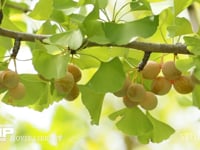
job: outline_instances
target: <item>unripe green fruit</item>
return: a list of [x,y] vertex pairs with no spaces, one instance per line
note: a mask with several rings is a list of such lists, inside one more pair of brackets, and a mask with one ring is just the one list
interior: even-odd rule
[[21,99],[25,96],[26,91],[25,87],[23,83],[19,82],[17,86],[13,88],[9,89],[8,90],[8,94],[15,99],[18,99],[16,100]]
[[153,110],[155,107],[156,109],[156,107],[158,103],[157,97],[156,97],[154,93],[147,91],[145,96],[144,100],[139,103],[141,107],[145,109],[146,110]]
[[126,77],[126,78],[122,87],[120,90],[114,93],[113,94],[118,97],[122,97],[126,95],[128,88],[131,83],[131,81],[129,77]]
[[61,78],[54,81],[54,85],[56,90],[57,90],[59,94],[65,95],[69,93],[73,87],[75,82],[73,76],[70,72],[67,72],[65,76]]
[[139,103],[138,102],[134,102],[130,100],[127,96],[124,96],[123,98],[123,102],[126,107],[130,108],[138,105]]
[[69,92],[65,98],[66,100],[71,101],[75,100],[79,95],[80,92],[78,87],[76,83],[75,83],[73,87],[70,92]]
[[76,82],[80,81],[80,80],[82,76],[82,74],[80,70],[76,65],[72,64],[68,64],[67,71],[68,69],[68,72],[72,73],[73,76],[75,81]]
[[175,63],[174,61],[167,61],[169,62],[165,62],[162,66],[162,71],[163,75],[167,78],[166,79],[170,80],[174,80],[179,78],[181,76],[181,72],[176,68]]
[[128,87],[127,94],[128,99],[129,99],[134,102],[139,102],[143,100],[146,92],[143,86],[143,85],[135,83],[133,83]]
[[161,64],[158,63],[154,61],[148,61],[144,68],[143,68],[142,72],[142,76],[146,79],[153,79],[157,77],[160,72],[161,68]]
[[173,84],[175,89],[175,90],[181,94],[187,94],[193,91],[194,87],[194,83],[193,83],[191,78],[187,76],[182,76],[178,79],[176,81],[175,79]]
[[17,73],[13,71],[7,70],[0,73],[0,83],[1,83],[7,88],[13,88],[17,86],[19,82],[19,77]]
[[159,95],[163,95],[167,94],[170,90],[172,85],[171,82],[164,77],[160,77],[162,76],[158,77],[155,79],[153,81],[151,85],[151,91],[156,94]]

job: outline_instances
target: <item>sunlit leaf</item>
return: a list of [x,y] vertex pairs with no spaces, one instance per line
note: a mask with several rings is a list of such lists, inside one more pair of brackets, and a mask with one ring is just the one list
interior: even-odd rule
[[21,28],[18,27],[15,23],[16,22],[11,21],[9,17],[5,15],[4,14],[3,20],[1,24],[1,27],[12,30],[17,31],[22,31]]
[[107,6],[108,2],[108,0],[97,0],[96,4],[97,3],[98,3],[98,7],[101,8],[105,8]]
[[170,26],[167,28],[169,33],[169,36],[172,37],[180,36],[181,35],[193,33],[191,24],[190,23],[187,19],[183,18],[175,18],[174,24]]
[[144,143],[147,143],[151,141],[151,142],[158,143],[168,138],[169,138],[169,136],[173,134],[176,131],[173,128],[166,124],[154,118],[148,113],[147,112],[147,116],[150,121],[151,122],[153,126],[153,130],[149,132],[148,132],[145,134],[138,137],[139,140]]
[[182,72],[186,72],[194,66],[194,62],[192,57],[185,59],[180,59],[176,60],[176,67]]
[[91,89],[86,86],[79,86],[80,88],[81,94],[81,98],[83,103],[88,110],[90,114],[91,118],[91,123],[94,124],[99,124],[99,121],[101,113],[102,107],[104,96],[106,94],[102,93],[98,93]]
[[49,19],[50,16],[52,12],[53,8],[53,0],[40,0],[36,5],[34,9],[29,15],[31,17],[38,20],[45,20]]
[[136,107],[132,107],[134,108],[126,108],[119,111],[115,112],[108,117],[113,120],[118,120],[116,124],[117,128],[122,131],[126,134],[131,135],[138,135],[136,136],[142,135],[152,130],[153,128],[152,124],[142,111],[138,108]]
[[57,29],[57,26],[52,24],[49,20],[45,22],[44,22],[40,29],[39,29],[37,33],[40,34],[55,34]]
[[196,55],[200,55],[200,38],[198,37],[184,37],[185,43],[186,44],[188,49],[193,53]]
[[103,24],[103,29],[105,32],[107,39],[109,39],[110,43],[119,44],[126,44],[130,42],[133,38],[137,37],[141,37],[146,38],[151,36],[156,32],[158,24],[158,16],[152,16],[148,17],[145,17],[145,18],[130,22],[118,24],[113,22],[108,22]]
[[33,53],[33,63],[34,67],[38,72],[40,74],[47,79],[54,79],[63,77],[66,73],[66,69],[68,62],[69,59],[67,58],[70,56],[66,55],[59,54],[55,55],[52,55],[47,53],[45,48],[41,46],[39,48],[34,50]]
[[80,30],[77,30],[73,31],[65,32],[58,34],[52,35],[50,38],[45,40],[47,42],[49,42],[53,44],[62,46],[63,47],[68,47],[74,50],[78,49],[82,44],[83,40],[82,34]]
[[151,10],[151,8],[149,2],[146,0],[132,0],[130,4],[131,10],[135,11],[138,10]]
[[54,8],[59,9],[65,9],[77,6],[77,3],[75,1],[71,0],[53,0],[53,4]]
[[95,58],[95,57],[102,61],[106,62],[115,57],[119,57],[123,56],[121,57],[128,55],[129,51],[129,49],[125,48],[109,47],[90,47],[92,48],[87,48],[79,52],[79,54],[90,56]]
[[118,58],[115,58],[110,61],[105,63],[103,62],[97,71],[93,76],[91,80],[87,83],[88,87],[97,92],[101,93],[114,92],[116,91],[122,86],[125,79],[125,75],[122,64]]
[[174,7],[175,15],[177,15],[190,5],[192,4],[193,0],[181,0],[181,3],[180,0],[174,0]]

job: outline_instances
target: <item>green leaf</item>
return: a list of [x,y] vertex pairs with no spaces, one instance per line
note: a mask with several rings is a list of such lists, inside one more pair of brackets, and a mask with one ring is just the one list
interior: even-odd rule
[[108,0],[96,0],[96,4],[97,3],[99,8],[105,8],[107,6],[108,2]]
[[95,42],[101,44],[105,44],[109,43],[109,40],[106,38],[105,33],[103,29],[103,25],[101,21],[99,21],[99,9],[98,7],[94,7],[94,8],[90,14],[86,17],[83,23],[84,31],[87,36],[89,41]]
[[151,10],[151,8],[149,2],[146,0],[132,0],[130,4],[131,10],[135,11],[138,10]]
[[1,24],[1,27],[4,28],[11,30],[18,31],[22,31],[21,28],[20,28],[16,25],[14,21],[10,20],[10,18],[8,16],[4,15],[3,20]]
[[[55,98],[52,94],[51,96],[50,88],[50,84],[46,83],[49,85],[43,92],[43,96],[42,94],[41,96],[37,101],[37,102],[32,105],[28,106],[31,108],[38,111],[42,111],[47,108],[48,108],[50,104],[52,104],[55,100],[56,102],[58,97]],[[63,99],[59,97],[61,101]]]
[[21,74],[20,77],[20,82],[21,82],[25,85],[26,93],[25,97],[22,99],[18,100],[14,100],[8,93],[4,96],[2,101],[5,103],[15,106],[25,106],[32,105],[38,101],[43,96],[45,92],[48,88],[48,86],[49,86],[47,82],[45,82],[38,77],[38,75],[30,74]]
[[174,37],[182,35],[187,34],[193,33],[192,27],[190,23],[187,19],[183,18],[177,18],[179,17],[175,18],[174,24],[170,26],[169,25],[167,29],[169,33],[169,36],[173,38]]
[[96,59],[93,57],[86,55],[80,55],[79,58],[74,58],[73,62],[82,69],[96,68],[100,66],[100,62]]
[[184,37],[185,44],[186,44],[188,49],[193,53],[196,55],[200,55],[200,38],[195,36],[193,37]]
[[181,3],[180,0],[174,0],[174,9],[175,17],[177,15],[185,9],[190,5],[192,4],[193,0],[181,0]]
[[49,39],[45,39],[44,41],[52,44],[58,45],[64,47],[69,47],[71,49],[75,50],[79,48],[82,44],[83,40],[83,38],[82,34],[80,30],[75,30],[73,31],[65,32],[58,34],[52,35]]
[[37,34],[55,34],[57,29],[57,26],[52,24],[48,19],[47,21],[43,23],[41,27],[38,31]]
[[87,83],[87,86],[93,90],[100,93],[114,92],[120,89],[121,85],[122,86],[125,79],[125,75],[122,64],[118,58],[115,58],[108,62],[102,62],[102,63],[97,71],[93,76],[91,80]]
[[125,133],[125,134],[138,136],[141,135],[142,135],[152,130],[153,127],[151,123],[147,117],[145,115],[139,108],[135,107],[131,108],[126,108],[119,111],[115,112],[108,117],[112,120],[118,120],[116,124],[117,128]]
[[200,85],[196,85],[192,93],[193,105],[200,109]]
[[0,57],[1,55],[0,60],[4,61],[2,60],[5,60],[5,58],[1,56],[5,56],[5,54],[7,51],[7,50],[12,48],[13,46],[12,39],[5,37],[0,37],[0,44],[1,42],[0,51]]
[[4,62],[0,62],[0,71],[8,69],[9,63],[8,61],[2,61]]
[[103,29],[105,32],[107,39],[109,39],[110,43],[118,44],[120,45],[129,43],[133,38],[137,37],[141,37],[146,38],[151,36],[156,32],[158,24],[158,16],[148,16],[150,17],[145,17],[145,18],[130,22],[118,24],[113,22],[109,22],[103,23]]
[[176,60],[176,67],[182,72],[186,72],[194,66],[194,62],[192,57],[190,57],[186,59],[180,59]]
[[47,79],[55,79],[63,77],[66,73],[66,68],[68,63],[69,57],[68,55],[64,55],[60,54],[54,55],[49,54],[46,52],[44,47],[40,46],[40,49],[35,49],[33,52],[33,63],[34,67],[39,74],[40,74]]
[[176,131],[173,128],[166,124],[154,118],[148,113],[147,112],[147,116],[148,118],[151,122],[153,126],[153,130],[149,132],[148,132],[145,134],[138,137],[139,140],[143,143],[148,143],[149,141],[149,140],[155,143],[158,143],[168,138],[169,138],[169,136],[173,134]]
[[83,103],[88,110],[90,114],[91,118],[91,123],[94,124],[99,124],[99,121],[101,113],[102,107],[104,96],[105,94],[98,93],[91,89],[86,86],[79,86],[81,93],[81,98]]
[[64,9],[71,8],[77,6],[77,3],[72,0],[53,0],[53,5],[55,9]]
[[29,14],[29,16],[35,19],[40,20],[45,20],[49,19],[50,16],[53,10],[53,0],[40,0],[36,5],[32,12]]
[[119,57],[123,56],[121,57],[128,55],[129,51],[129,49],[120,47],[121,48],[113,47],[90,47],[92,48],[87,48],[82,50],[82,51],[79,52],[80,55],[87,55],[95,58],[95,57],[104,62],[108,62],[111,59],[115,57]]

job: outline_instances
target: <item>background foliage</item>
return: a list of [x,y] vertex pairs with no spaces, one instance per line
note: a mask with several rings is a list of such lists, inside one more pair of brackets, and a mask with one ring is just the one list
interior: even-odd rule
[[[56,103],[63,105],[63,97],[57,93],[52,83],[55,79],[59,79],[65,75],[68,63],[73,63],[81,68],[83,76],[82,80],[78,83],[81,93],[74,104],[66,104],[64,101],[64,105],[79,105],[73,109],[78,113],[60,106],[56,109],[50,126],[48,131],[39,130],[30,124],[22,122],[16,127],[18,135],[60,135],[64,135],[62,141],[57,143],[38,142],[42,149],[71,149],[75,146],[80,147],[84,145],[84,149],[98,147],[91,135],[84,137],[88,132],[92,132],[89,123],[103,126],[108,123],[108,128],[110,128],[123,138],[126,148],[140,145],[137,142],[145,144],[152,143],[158,143],[171,137],[172,134],[176,134],[172,121],[172,116],[177,107],[181,111],[193,108],[195,110],[200,107],[199,96],[199,91],[200,87],[198,83],[191,95],[181,95],[172,90],[165,96],[158,96],[159,104],[155,110],[148,112],[139,107],[126,108],[120,99],[115,97],[111,94],[119,90],[122,86],[127,72],[136,67],[141,62],[143,55],[143,51],[127,47],[128,44],[135,40],[148,43],[157,43],[174,44],[181,43],[186,45],[188,50],[194,55],[179,55],[175,65],[185,74],[189,74],[193,70],[195,77],[200,80],[199,45],[200,38],[199,25],[199,12],[195,13],[198,25],[189,17],[190,11],[187,12],[189,6],[195,7],[197,12],[199,7],[199,0],[193,0],[181,1],[175,0],[134,0],[126,1],[92,0],[82,0],[78,1],[68,0],[41,0],[32,5],[33,2],[5,0],[1,2],[1,9],[3,12],[3,19],[1,23],[1,28],[8,29],[13,31],[46,35],[46,38],[42,41],[36,39],[34,42],[23,40],[17,58],[17,69],[20,76],[20,80],[25,86],[27,90],[27,95],[21,100],[11,102],[7,91],[2,91],[2,105],[8,105],[20,107],[28,107],[41,112]],[[13,67],[13,59],[9,57],[13,47],[14,39],[5,35],[0,37],[1,46],[0,51],[1,70]],[[174,60],[174,54],[152,53],[150,59],[159,62],[164,54],[164,61]],[[21,64],[32,63],[24,67],[34,67],[34,73],[26,70],[20,72]],[[25,61],[20,60],[30,59],[22,53],[24,50],[30,52],[31,60]],[[150,81],[144,80],[144,84],[147,90],[149,90]],[[19,148],[24,146],[21,142],[15,143]],[[109,117],[110,120],[104,121],[105,117]],[[94,42],[97,46],[89,46]],[[85,112],[86,116],[80,114]],[[109,103],[105,101],[109,98]],[[102,144],[100,139],[98,144]],[[137,144],[134,145],[135,140]],[[40,77],[41,75],[45,80]]]

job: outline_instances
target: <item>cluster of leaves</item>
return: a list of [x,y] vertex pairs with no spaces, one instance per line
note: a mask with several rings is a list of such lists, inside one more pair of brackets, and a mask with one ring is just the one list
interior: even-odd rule
[[[25,42],[30,47],[32,54],[32,62],[34,67],[38,74],[21,74],[20,79],[27,89],[27,94],[22,100],[9,102],[6,92],[2,101],[13,106],[28,106],[41,111],[54,102],[62,100],[62,97],[57,94],[52,83],[56,79],[63,77],[65,75],[67,65],[71,60],[83,70],[93,68],[97,70],[86,84],[80,84],[81,98],[82,102],[88,110],[91,116],[92,124],[99,124],[103,101],[106,94],[116,92],[122,87],[127,71],[138,64],[142,58],[142,53],[132,49],[116,47],[119,45],[125,45],[137,38],[142,41],[163,42],[170,42],[171,38],[178,39],[182,36],[188,34],[193,35],[184,37],[185,43],[194,55],[184,60],[177,60],[177,66],[183,72],[187,72],[190,68],[195,68],[194,73],[197,78],[200,79],[199,50],[200,34],[196,33],[194,36],[190,22],[185,18],[178,16],[182,11],[192,4],[194,0],[185,0],[181,2],[176,0],[168,6],[166,1],[142,0],[132,0],[121,7],[117,10],[117,3],[115,3],[112,10],[107,10],[110,5],[111,1],[107,0],[82,0],[78,1],[68,0],[40,0],[35,6],[31,12],[28,8],[28,4],[22,3],[17,3],[7,0],[5,4],[1,5],[4,15],[1,26],[0,27],[16,31],[26,32],[28,29],[28,22],[40,21],[41,25],[34,33],[41,34],[52,35],[42,42],[37,40],[33,43]],[[116,124],[118,128],[127,134],[136,135],[141,142],[146,143],[150,141],[159,142],[169,137],[174,131],[172,128],[156,119],[148,112],[145,113],[137,107],[125,108],[112,114],[110,117],[113,121],[118,117],[122,117]],[[12,48],[12,39],[4,37],[0,37],[0,41],[2,44],[0,48],[0,55],[4,56],[8,50]],[[200,107],[200,103],[198,99],[200,86],[196,86],[193,95],[194,106]],[[87,47],[87,42],[93,42],[101,45],[108,44],[115,47]],[[1,59],[1,69],[7,68],[8,61]],[[166,6],[158,11],[153,6],[153,2],[161,6]],[[27,11],[25,15],[21,8],[17,10],[12,8],[14,4]],[[151,59],[160,57],[162,54],[153,54]],[[128,11],[132,17],[125,18]],[[122,13],[124,9],[127,11]]]

